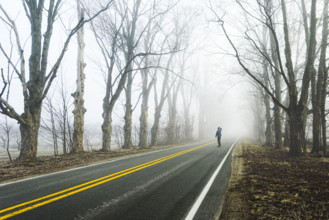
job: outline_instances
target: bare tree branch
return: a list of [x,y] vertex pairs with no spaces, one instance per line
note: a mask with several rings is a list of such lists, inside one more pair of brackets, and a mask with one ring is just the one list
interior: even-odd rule
[[274,94],[255,76],[243,63],[240,58],[240,56],[234,44],[228,35],[224,26],[224,21],[221,21],[220,25],[221,25],[223,31],[227,39],[235,52],[235,56],[237,59],[240,65],[250,77],[258,83],[271,97],[274,102],[281,107],[284,111],[288,112],[288,108],[278,101]]
[[1,97],[0,98],[0,105],[1,113],[2,113],[12,118],[17,120],[20,123],[24,124],[25,123],[25,119],[24,121],[23,119],[14,109],[6,100]]
[[1,74],[4,85],[4,88],[3,86],[2,90],[0,94],[0,96],[1,98],[6,89],[8,83],[6,81],[4,77],[3,70],[1,67]]
[[86,23],[91,21],[97,17],[100,14],[105,11],[110,7],[114,0],[111,0],[111,1],[107,3],[108,4],[91,17],[85,21],[83,17],[73,29],[72,29],[65,42],[62,50],[56,62],[48,74],[45,79],[45,81],[49,81],[48,82],[44,90],[42,98],[43,99],[45,98],[52,83],[52,82],[56,76],[57,71],[67,49],[68,46],[71,39],[78,30]]
[[18,51],[20,59],[20,71],[17,70],[15,63],[14,65],[10,58],[4,50],[1,44],[0,43],[0,48],[2,52],[5,56],[15,71],[19,78],[21,82],[23,90],[23,93],[24,97],[28,97],[26,80],[25,71],[25,64],[24,51],[21,45],[21,43],[16,25],[14,20],[11,19],[7,13],[3,8],[1,4],[0,5],[0,9],[4,14],[9,23],[10,24],[7,23],[12,29],[14,32],[16,40],[17,48],[18,46]]

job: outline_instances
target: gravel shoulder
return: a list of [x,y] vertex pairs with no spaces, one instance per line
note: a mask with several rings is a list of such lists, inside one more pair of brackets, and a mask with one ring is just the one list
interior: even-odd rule
[[219,219],[223,220],[232,219],[245,219],[246,214],[248,214],[248,208],[244,201],[244,192],[241,190],[235,190],[238,188],[241,181],[244,176],[244,170],[245,166],[243,156],[246,146],[244,142],[238,142],[235,147],[232,156],[232,171],[231,176],[226,194],[225,194],[223,206],[221,208],[221,214]]

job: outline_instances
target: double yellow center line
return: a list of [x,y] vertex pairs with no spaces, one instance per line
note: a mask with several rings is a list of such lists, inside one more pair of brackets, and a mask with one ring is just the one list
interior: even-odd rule
[[0,210],[0,215],[4,214],[6,215],[0,216],[0,220],[6,219],[28,211],[39,207],[53,202],[70,196],[86,190],[108,182],[121,177],[127,175],[154,165],[193,151],[214,143],[215,142],[213,142],[206,144],[193,148],[183,151],[170,155],[139,165],[102,177],[79,185],[48,195],[26,202],[16,205]]

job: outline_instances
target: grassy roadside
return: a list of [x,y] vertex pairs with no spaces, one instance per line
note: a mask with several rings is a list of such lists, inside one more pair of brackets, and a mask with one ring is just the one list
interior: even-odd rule
[[289,157],[288,152],[284,149],[278,150],[267,147],[263,147],[256,143],[249,141],[241,141],[236,147],[233,154],[233,165],[232,174],[228,189],[225,198],[220,219],[329,219],[329,158],[318,158],[309,154],[304,155],[297,157]]

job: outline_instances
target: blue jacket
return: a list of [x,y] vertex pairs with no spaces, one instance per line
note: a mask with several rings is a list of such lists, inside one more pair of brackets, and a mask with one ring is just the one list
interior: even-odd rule
[[222,135],[222,128],[219,128],[216,132],[216,137],[221,137]]

